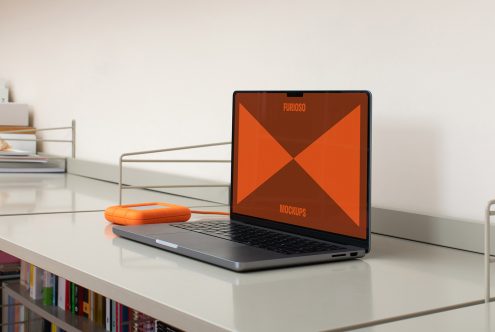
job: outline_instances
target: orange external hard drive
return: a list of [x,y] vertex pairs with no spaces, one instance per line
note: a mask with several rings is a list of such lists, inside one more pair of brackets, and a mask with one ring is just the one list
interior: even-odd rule
[[158,223],[181,222],[189,220],[191,216],[191,212],[189,208],[182,206],[167,203],[155,202],[149,202],[151,203],[130,204],[128,205],[112,206],[106,209],[104,214],[106,219],[110,222],[121,225],[137,225]]

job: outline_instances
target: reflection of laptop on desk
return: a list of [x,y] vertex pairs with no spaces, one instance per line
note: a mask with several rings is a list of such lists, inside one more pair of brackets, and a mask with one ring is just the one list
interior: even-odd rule
[[269,91],[265,92],[234,92],[233,121],[231,220],[226,220],[135,226],[113,226],[117,235],[237,271],[243,271],[340,260],[361,257],[369,250],[369,217],[370,119],[371,97],[367,91]]

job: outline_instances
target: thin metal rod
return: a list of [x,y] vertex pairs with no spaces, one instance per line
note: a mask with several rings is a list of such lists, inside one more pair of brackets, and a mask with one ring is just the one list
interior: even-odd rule
[[181,147],[163,149],[151,150],[125,153],[120,156],[122,157],[134,155],[150,154],[163,152],[174,151],[197,148],[208,147],[216,146],[227,145],[231,144],[231,142],[222,142],[218,143],[214,143],[198,145],[185,146]]
[[495,200],[489,201],[486,209],[485,232],[485,237],[484,241],[485,249],[484,255],[485,275],[485,303],[488,303],[490,300],[490,273],[491,251],[491,234],[490,219],[492,214],[491,207],[495,204]]
[[30,129],[26,129],[7,131],[3,131],[0,133],[17,133],[30,132],[49,131],[56,130],[60,130],[73,129],[73,127],[56,127],[52,128],[48,128],[36,129],[37,128]]
[[119,159],[119,205],[122,205],[122,191],[123,187],[122,186],[123,168],[122,161],[123,163],[123,158],[122,155]]
[[[45,139],[20,139],[3,138],[4,140],[9,141],[32,141],[49,142],[57,142],[70,143],[73,141],[71,140],[63,140]],[[3,133],[0,133],[0,138],[2,138],[1,135],[5,132],[1,132]]]
[[144,159],[124,160],[124,157],[165,152],[191,149],[209,147],[226,145],[230,145],[232,142],[221,142],[217,143],[214,143],[195,145],[171,148],[151,150],[142,151],[126,153],[122,154],[119,159],[119,205],[122,204],[123,189],[148,189],[171,188],[183,188],[206,187],[229,187],[229,185],[167,185],[145,186],[139,186],[123,185],[123,163],[126,162],[142,163],[149,162],[162,162],[169,163],[167,162],[184,163],[189,162],[212,163],[228,163],[232,161],[228,160],[186,160],[182,159],[170,160],[148,160]]
[[207,163],[229,163],[232,161],[228,160],[186,160],[178,159],[174,160],[170,159],[166,160],[156,159],[157,160],[141,159],[134,159],[128,160],[130,159],[126,160],[122,160],[122,162],[134,162],[138,163],[151,162],[161,162],[168,163],[166,162],[177,163],[197,162],[200,163],[202,162]]
[[152,189],[161,188],[185,188],[206,187],[230,187],[230,185],[224,184],[221,185],[158,185],[142,186],[128,185],[124,185],[120,188],[123,189],[149,189],[154,188]]
[[72,158],[75,159],[76,155],[76,121],[74,120],[73,119],[71,123],[72,135]]

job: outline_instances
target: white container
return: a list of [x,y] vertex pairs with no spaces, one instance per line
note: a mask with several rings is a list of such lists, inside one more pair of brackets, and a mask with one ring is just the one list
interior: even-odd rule
[[11,103],[0,103],[0,125],[11,126],[29,126],[29,109],[27,104]]
[[[36,154],[36,141],[34,141],[36,139],[36,135],[30,134],[5,134],[0,131],[0,138],[6,141],[10,146],[13,150],[17,150],[30,153],[31,154]],[[26,141],[26,139],[31,139],[32,141]],[[19,141],[14,139],[21,139]]]

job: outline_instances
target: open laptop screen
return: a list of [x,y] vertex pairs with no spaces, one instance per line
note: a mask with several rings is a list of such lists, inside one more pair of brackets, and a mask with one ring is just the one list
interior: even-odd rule
[[296,92],[235,92],[234,97],[234,108],[232,190],[232,213],[362,239],[366,239],[368,230],[369,192],[369,92]]

